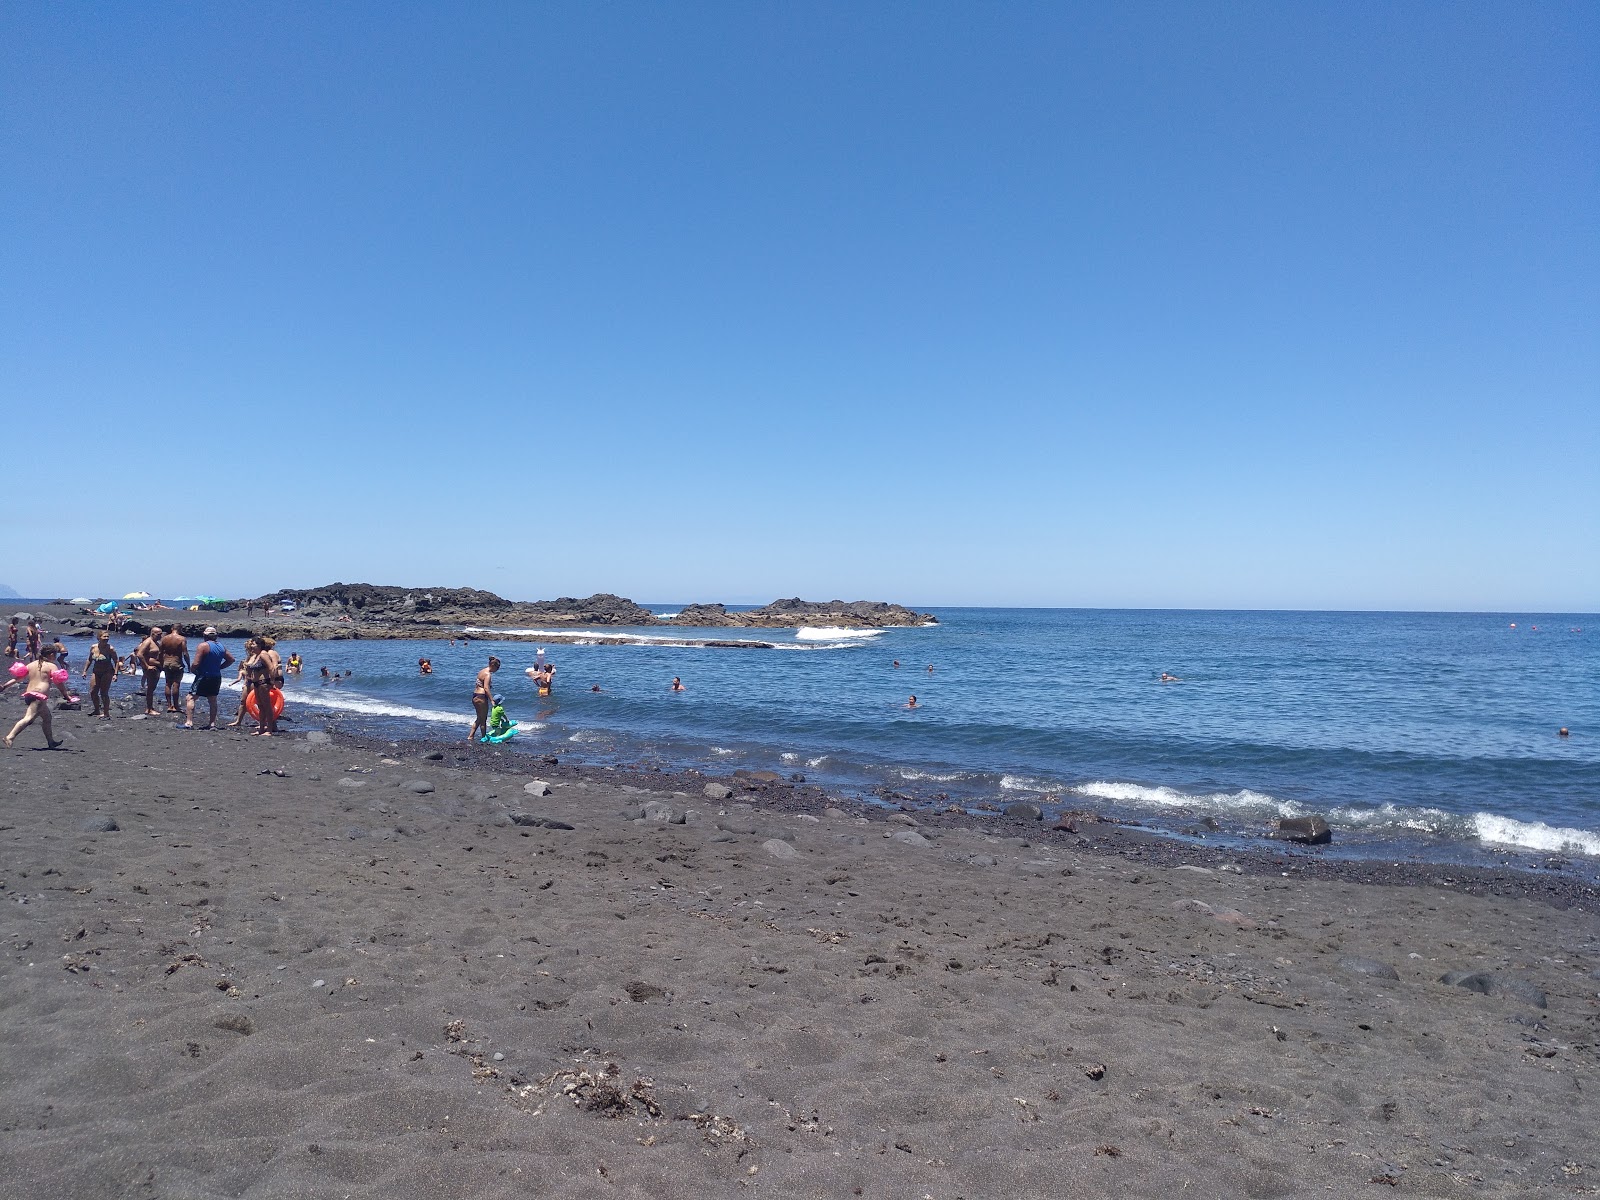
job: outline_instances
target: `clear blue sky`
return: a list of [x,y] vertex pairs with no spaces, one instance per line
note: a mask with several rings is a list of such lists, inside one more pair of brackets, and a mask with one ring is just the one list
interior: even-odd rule
[[922,604],[1588,610],[1600,608],[1600,13],[1594,3],[391,4],[12,4],[0,9],[0,395],[13,462],[0,580],[26,593],[249,592],[335,580],[476,586],[523,599],[608,590],[644,599],[884,598]]

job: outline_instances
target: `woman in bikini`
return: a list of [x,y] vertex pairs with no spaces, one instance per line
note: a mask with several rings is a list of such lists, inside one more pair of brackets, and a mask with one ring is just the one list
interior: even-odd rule
[[4,738],[4,747],[9,749],[20,732],[37,720],[41,722],[48,746],[52,751],[62,744],[54,739],[49,704],[49,689],[53,684],[67,702],[74,700],[66,690],[67,673],[56,665],[54,646],[41,647],[40,657],[28,664],[23,698],[27,706],[25,714]]
[[90,651],[81,677],[92,677],[91,688],[92,716],[110,719],[110,695],[111,685],[118,673],[119,665],[118,657],[110,642],[108,631],[102,630]]
[[474,723],[468,737],[469,742],[475,742],[480,735],[487,735],[488,719],[493,697],[493,674],[500,669],[501,663],[497,657],[490,656],[486,667],[479,671],[476,678],[472,700],[475,716]]
[[250,657],[245,661],[245,687],[255,695],[259,727],[254,736],[274,736],[276,732],[276,723],[272,700],[272,692],[274,684],[274,663],[271,650],[265,647],[262,641],[254,641]]

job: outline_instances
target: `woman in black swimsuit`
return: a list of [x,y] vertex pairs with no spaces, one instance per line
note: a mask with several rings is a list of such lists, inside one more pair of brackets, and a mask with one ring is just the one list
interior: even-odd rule
[[91,648],[82,673],[83,677],[92,676],[91,686],[92,716],[110,719],[110,686],[118,674],[119,664],[118,657],[110,642],[108,632],[102,630],[95,645]]

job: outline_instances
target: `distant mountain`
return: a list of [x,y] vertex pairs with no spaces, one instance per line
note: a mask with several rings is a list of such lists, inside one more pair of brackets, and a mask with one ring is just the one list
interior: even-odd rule
[[21,593],[6,585],[0,584],[0,599],[17,599],[21,598]]

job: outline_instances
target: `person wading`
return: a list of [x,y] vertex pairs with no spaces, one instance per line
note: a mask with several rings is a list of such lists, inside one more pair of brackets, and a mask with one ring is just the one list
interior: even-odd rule
[[469,742],[474,742],[482,735],[487,735],[489,713],[492,705],[493,691],[493,674],[500,669],[501,663],[497,657],[490,656],[486,667],[480,670],[476,677],[472,699],[475,716],[473,725],[468,738]]

